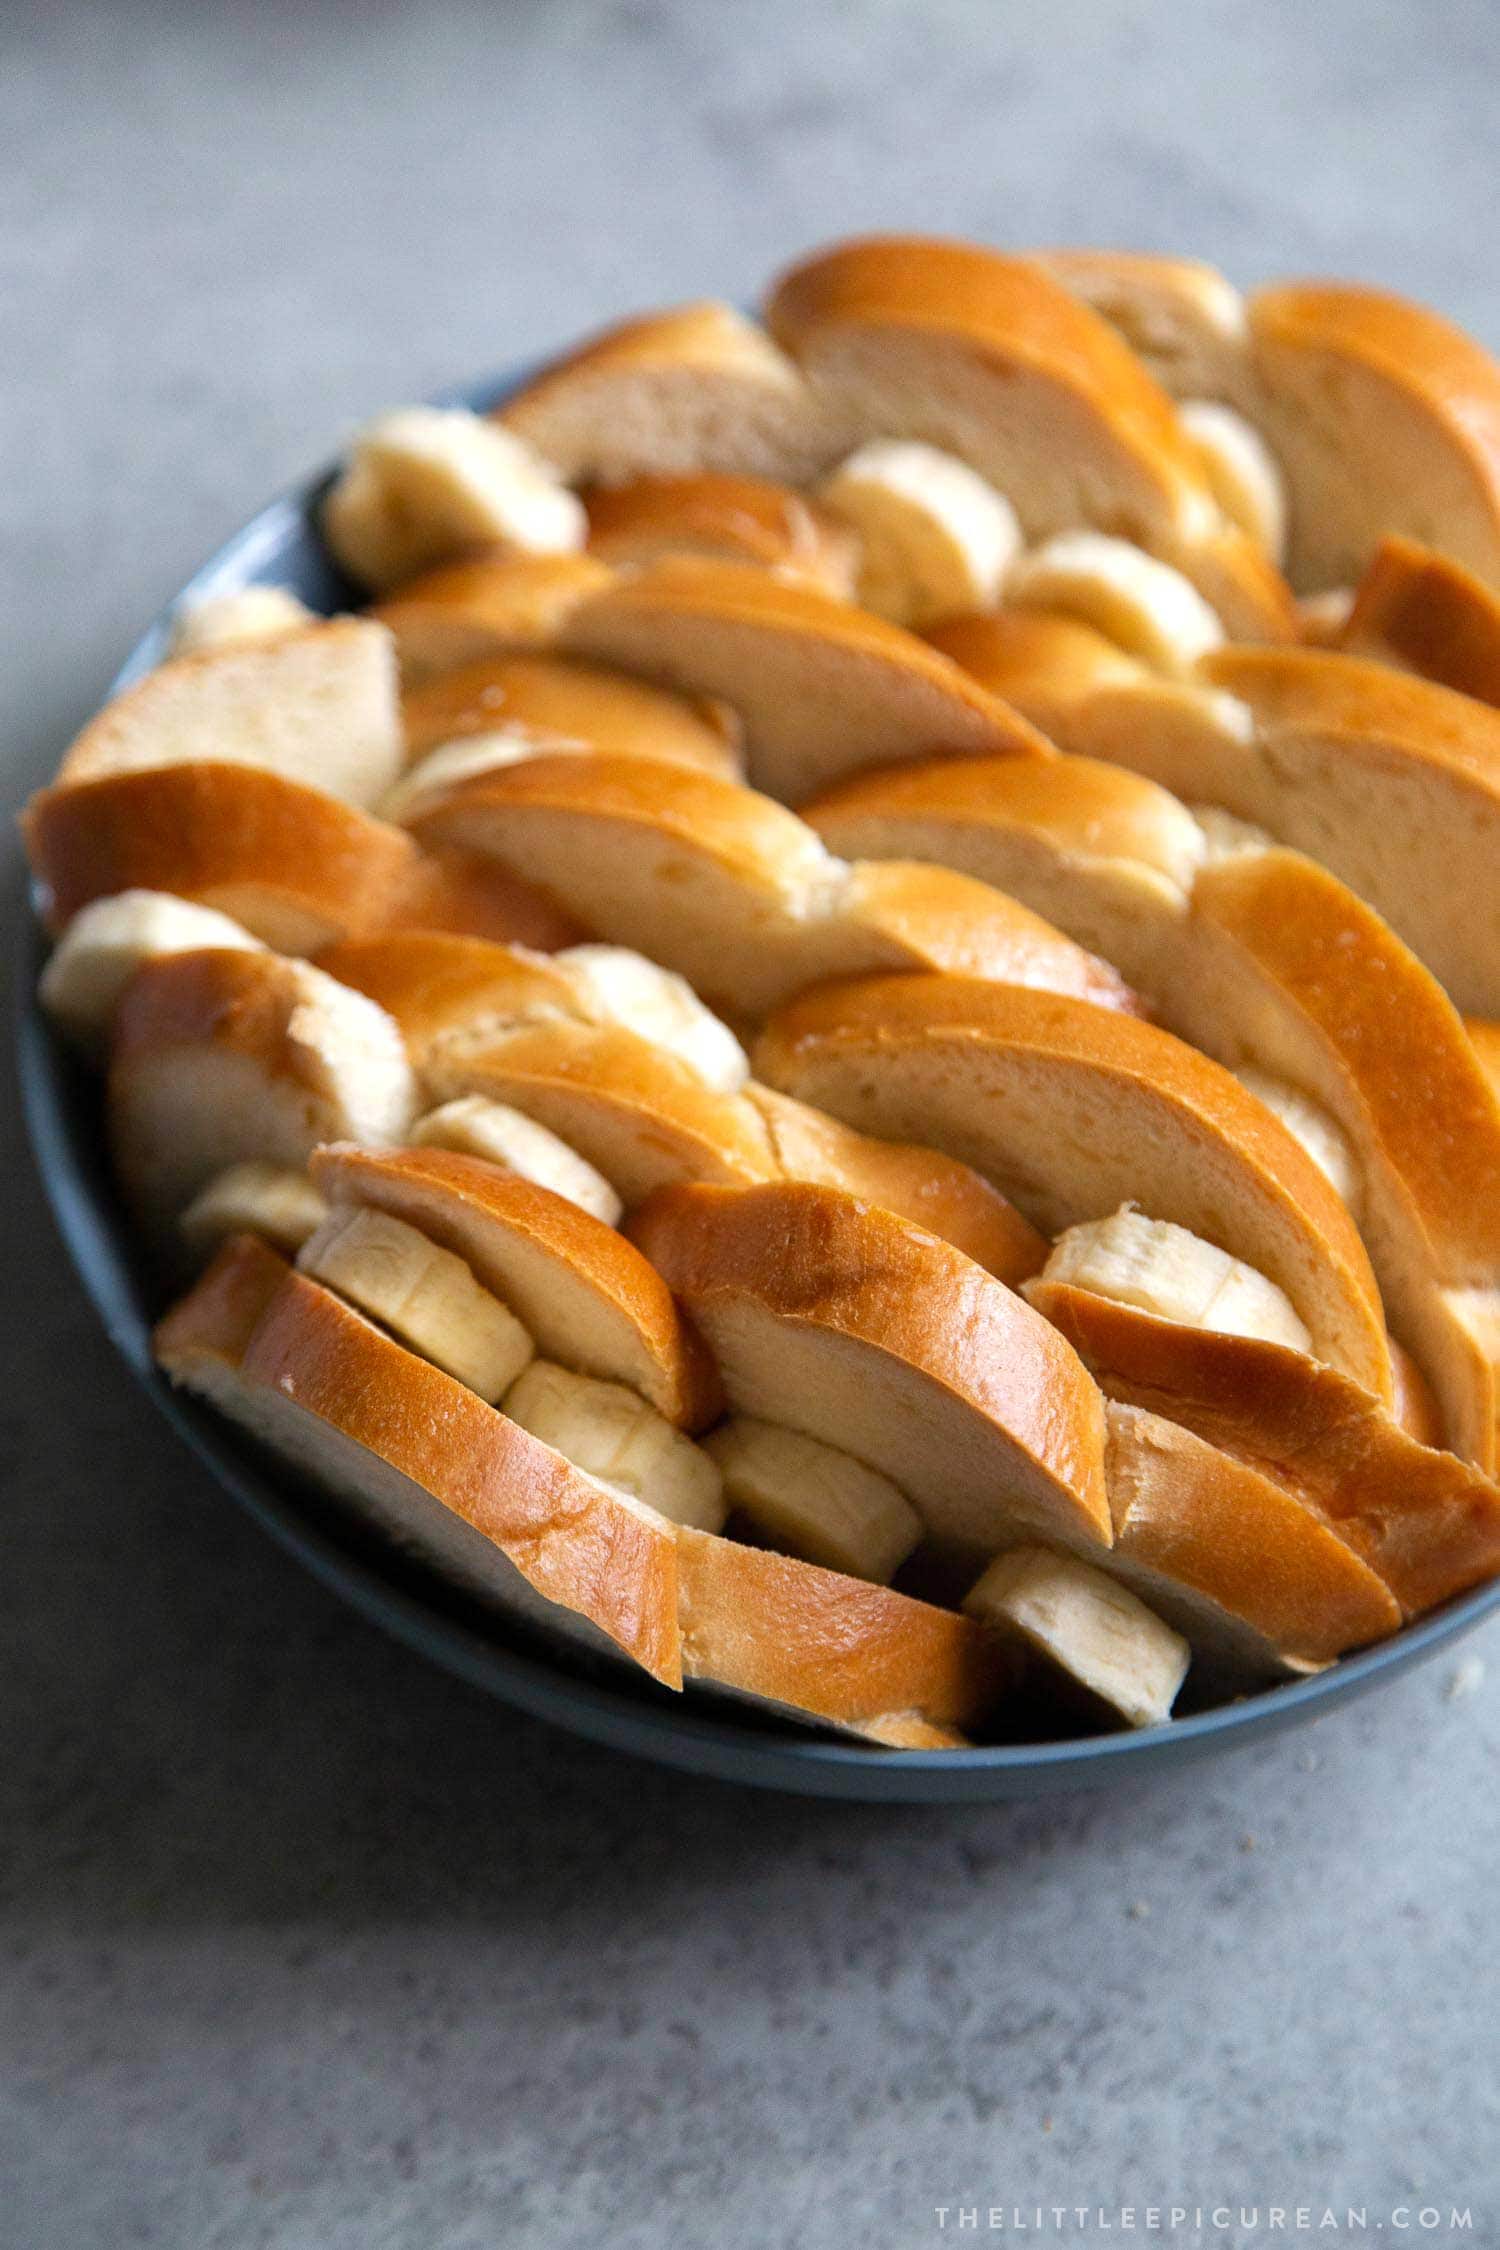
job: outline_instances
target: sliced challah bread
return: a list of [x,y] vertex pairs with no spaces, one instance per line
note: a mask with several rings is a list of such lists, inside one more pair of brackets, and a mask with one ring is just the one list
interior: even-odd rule
[[1379,1292],[1351,1217],[1324,1175],[1282,1123],[1223,1069],[1162,1029],[1067,997],[955,978],[885,978],[829,986],[796,1002],[769,1025],[755,1053],[765,1079],[869,1131],[920,1137],[979,1169],[1013,1196],[1025,1214],[1048,1231],[1106,1215],[1128,1201],[1186,1228],[1263,1273],[1286,1293],[1321,1356],[1388,1398],[1391,1378]]
[[545,651],[554,645],[565,614],[583,596],[609,584],[611,573],[602,560],[583,554],[492,553],[443,565],[405,581],[398,590],[370,608],[369,614],[394,635],[403,681],[409,689],[434,674],[508,655]]
[[836,515],[792,487],[748,476],[706,472],[681,476],[642,476],[624,484],[594,487],[586,496],[590,553],[613,566],[640,566],[667,554],[694,554],[753,563],[843,598],[854,593],[859,554],[858,541]]
[[456,743],[471,743],[478,752],[477,737],[499,737],[496,761],[528,754],[547,749],[573,748],[679,764],[732,778],[740,769],[733,742],[734,723],[721,708],[602,666],[553,654],[513,654],[493,657],[437,675],[408,690],[401,706],[407,752],[413,759]]
[[522,869],[571,911],[585,905],[602,936],[647,953],[739,1016],[759,1016],[821,978],[896,967],[954,971],[1061,987],[1105,1006],[1133,1008],[1135,1001],[1120,976],[1008,897],[959,874],[892,862],[849,865],[832,857],[807,825],[774,800],[704,774],[662,770],[634,759],[543,757],[462,783],[412,814],[411,828],[423,843],[492,855],[511,872]]
[[1500,704],[1500,593],[1457,560],[1408,538],[1390,535],[1378,546],[1356,589],[1348,613],[1331,641],[1339,651],[1406,669],[1490,705]]

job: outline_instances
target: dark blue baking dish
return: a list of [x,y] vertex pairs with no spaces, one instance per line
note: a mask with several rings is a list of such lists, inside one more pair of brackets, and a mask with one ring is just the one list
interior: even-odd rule
[[[171,1389],[150,1362],[149,1328],[156,1301],[113,1193],[100,1142],[97,1085],[53,1033],[31,998],[46,942],[31,922],[20,944],[20,1075],[33,1148],[57,1220],[81,1278],[113,1341],[154,1402],[223,1487],[321,1579],[402,1640],[513,1706],[595,1741],[700,1774],[817,1796],[882,1801],[988,1801],[1106,1785],[1229,1748],[1312,1718],[1435,1653],[1500,1608],[1500,1581],[1461,1598],[1390,1640],[1312,1677],[1141,1732],[940,1752],[899,1752],[866,1748],[758,1721],[740,1710],[675,1697],[651,1684],[568,1661],[473,1611],[420,1567],[375,1544],[231,1426]],[[326,476],[269,505],[220,550],[182,590],[186,598],[264,581],[287,584],[315,609],[330,612],[356,599],[320,544],[315,525]],[[122,688],[161,657],[170,613],[165,611],[144,634],[113,685]],[[514,376],[453,393],[442,402],[490,406],[520,379]]]

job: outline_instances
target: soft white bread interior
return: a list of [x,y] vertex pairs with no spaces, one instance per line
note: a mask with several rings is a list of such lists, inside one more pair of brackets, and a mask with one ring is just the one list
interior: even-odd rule
[[963,874],[896,863],[847,864],[833,857],[809,827],[772,799],[707,775],[653,768],[636,759],[542,757],[458,785],[413,814],[412,830],[423,843],[492,856],[510,873],[522,869],[570,911],[586,910],[601,935],[662,962],[740,1017],[762,1015],[804,987],[829,977],[892,968],[935,969],[1061,987],[1106,1006],[1136,1006],[1125,980],[1028,910]]
[[418,574],[371,608],[369,614],[388,628],[395,639],[403,682],[410,688],[431,675],[506,655],[544,651],[554,646],[563,618],[578,599],[609,584],[611,571],[601,559],[585,554],[525,554],[493,551]]
[[547,1359],[536,1359],[505,1396],[507,1415],[617,1494],[649,1506],[674,1523],[712,1532],[721,1530],[728,1514],[720,1473],[709,1455],[624,1384],[581,1375]]
[[563,626],[563,643],[580,655],[635,671],[685,693],[722,697],[744,724],[747,770],[754,785],[793,805],[855,770],[928,753],[1045,755],[1046,747],[1034,731],[926,644],[869,612],[746,564],[674,555],[632,573],[574,607]]
[[44,1008],[73,1038],[88,1047],[96,1044],[105,1032],[122,989],[143,962],[169,954],[206,948],[258,950],[260,941],[226,914],[161,892],[133,888],[95,901],[74,917],[51,954],[37,987]]
[[528,552],[566,552],[583,547],[587,522],[580,502],[517,435],[466,409],[416,406],[385,413],[357,433],[348,463],[329,493],[321,512],[324,536],[343,568],[366,586],[382,591],[424,570],[480,550],[497,547]]
[[1031,1545],[1012,1549],[990,1564],[965,1597],[964,1609],[1025,1652],[1028,1661],[1091,1707],[1137,1728],[1166,1722],[1191,1662],[1191,1645],[1122,1584],[1079,1558]]
[[172,1380],[209,1401],[338,1498],[353,1516],[499,1613],[596,1654],[623,1654],[668,1686],[681,1684],[677,1549],[666,1521],[612,1494],[430,1363],[413,1355],[317,1283],[289,1271],[266,1247],[240,1237],[156,1328],[154,1354]]
[[877,1584],[886,1584],[921,1541],[922,1521],[892,1481],[849,1454],[795,1430],[748,1415],[732,1415],[706,1437],[703,1445],[720,1470],[727,1504],[779,1550]]
[[1109,322],[1165,390],[1178,400],[1218,398],[1238,381],[1250,329],[1244,298],[1222,273],[1204,262],[1168,256],[1082,248],[1035,252],[1038,261],[1055,279]]
[[1406,1615],[1415,1614],[1489,1577],[1500,1563],[1500,1491],[1479,1471],[1403,1428],[1392,1412],[1339,1372],[1277,1342],[1183,1326],[1071,1283],[1044,1277],[1027,1288],[1030,1299],[1070,1340],[1111,1396],[1189,1428],[1207,1443],[1247,1464],[1321,1519],[1390,1589]]
[[847,448],[842,435],[793,365],[762,330],[727,304],[705,300],[624,321],[558,359],[497,410],[502,423],[542,454],[571,482],[617,484],[645,475],[680,476],[705,470],[746,475],[802,485]]
[[916,628],[952,612],[994,604],[1021,547],[1021,528],[1009,501],[959,459],[932,446],[896,439],[873,439],[850,453],[818,488],[819,503],[850,528],[859,548],[858,597],[864,607],[897,624]]
[[445,1149],[478,1159],[559,1195],[611,1228],[618,1225],[624,1205],[607,1180],[575,1150],[534,1119],[509,1106],[473,1095],[449,1101],[427,1112],[412,1125],[408,1138],[413,1146]]
[[197,1260],[206,1263],[226,1241],[241,1234],[256,1237],[292,1257],[328,1218],[328,1205],[303,1168],[254,1159],[232,1164],[209,1180],[182,1212],[179,1224],[182,1238]]
[[1129,1201],[1206,1239],[1278,1284],[1305,1325],[1317,1353],[1388,1398],[1391,1378],[1379,1290],[1348,1211],[1294,1137],[1223,1068],[1153,1024],[1056,995],[953,978],[870,978],[806,995],[771,1022],[756,1048],[756,1066],[765,1079],[865,1129],[897,1136],[915,1133],[994,1179],[1047,1232],[1106,1216]]
[[315,622],[314,613],[288,587],[270,584],[247,586],[182,602],[172,615],[168,654],[178,656],[209,648],[271,639]]
[[1342,652],[1394,665],[1489,704],[1500,704],[1500,594],[1455,559],[1408,538],[1389,536],[1376,549],[1330,642]]
[[371,806],[394,779],[402,758],[394,646],[386,629],[370,620],[345,617],[242,645],[212,647],[165,662],[103,707],[68,750],[56,778],[61,784],[203,759],[262,767],[317,786],[355,805]]
[[740,1190],[698,1186],[663,1191],[634,1216],[630,1230],[713,1350],[731,1407],[836,1446],[890,1479],[915,1507],[935,1545],[978,1560],[1027,1533],[1086,1549],[1109,1544],[1108,1511],[1102,1476],[1102,1414],[1096,1387],[1055,1331],[1000,1283],[933,1235],[839,1190],[779,1184]]
[[639,476],[624,484],[593,487],[586,495],[590,553],[617,567],[635,567],[671,553],[690,553],[749,562],[847,599],[854,594],[860,543],[837,515],[793,487],[743,475],[702,472],[675,477]]
[[125,989],[115,1010],[109,1055],[108,1122],[112,1156],[129,1201],[147,1229],[161,1236],[202,1186],[231,1163],[254,1158],[300,1166],[322,1140],[349,1139],[377,1144],[400,1139],[416,1112],[416,1088],[400,1032],[384,1009],[309,965],[264,951],[216,950],[171,955],[142,965]]
[[705,1348],[683,1325],[664,1283],[636,1249],[618,1233],[541,1186],[500,1173],[480,1159],[430,1147],[381,1151],[329,1145],[313,1155],[311,1177],[338,1214],[348,1207],[396,1221],[465,1266],[477,1282],[516,1316],[543,1356],[580,1373],[630,1387],[671,1423],[694,1430],[708,1426],[720,1409],[721,1397]]

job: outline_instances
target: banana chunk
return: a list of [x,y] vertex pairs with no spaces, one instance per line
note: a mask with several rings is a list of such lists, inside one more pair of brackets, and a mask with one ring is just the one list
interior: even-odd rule
[[500,547],[532,552],[570,552],[585,545],[588,524],[583,506],[533,450],[512,432],[467,410],[419,406],[397,410],[373,420],[356,438],[350,462],[324,503],[323,531],[339,562],[365,584],[382,591],[426,568],[478,549]]
[[229,1166],[205,1185],[180,1216],[179,1227],[193,1254],[205,1258],[229,1237],[248,1232],[293,1256],[328,1218],[328,1205],[305,1171],[264,1160],[250,1160]]
[[703,1449],[673,1427],[641,1397],[622,1384],[580,1375],[547,1360],[534,1359],[502,1400],[504,1413],[612,1491],[651,1507],[672,1521],[712,1532],[721,1530],[728,1514],[719,1469]]
[[1284,560],[1288,513],[1285,486],[1280,465],[1258,429],[1231,408],[1217,401],[1195,399],[1183,402],[1178,409],[1179,419],[1216,500],[1229,520],[1256,541],[1278,565]]
[[1039,1660],[1045,1669],[1133,1728],[1167,1722],[1192,1658],[1189,1643],[1127,1589],[1096,1567],[1043,1548],[1024,1546],[997,1557],[965,1598],[963,1609]]
[[298,1259],[300,1269],[389,1329],[401,1341],[491,1403],[498,1402],[533,1357],[532,1338],[514,1315],[477,1281],[467,1264],[403,1222],[361,1205],[337,1210],[302,1246]]
[[993,606],[1021,545],[1020,524],[1008,500],[957,457],[920,442],[875,439],[849,456],[818,489],[818,503],[856,531],[862,546],[857,595],[863,606],[902,626],[919,627],[949,613]]
[[1323,1106],[1286,1081],[1253,1065],[1242,1065],[1233,1072],[1243,1086],[1265,1104],[1295,1136],[1358,1219],[1361,1205],[1361,1177],[1351,1144],[1335,1120]]
[[1267,830],[1220,807],[1194,803],[1189,808],[1204,834],[1204,867],[1216,867],[1238,856],[1277,849],[1275,839]]
[[687,980],[628,947],[582,943],[549,956],[552,966],[564,974],[592,1020],[616,1024],[673,1053],[708,1086],[724,1093],[737,1093],[750,1077],[748,1056],[731,1030],[702,1003]]
[[1185,576],[1127,541],[1089,530],[1062,533],[1021,557],[1012,567],[1006,583],[1006,603],[1061,614],[1088,625],[1154,669],[1174,675],[1185,674],[1225,641],[1224,629],[1217,615]]
[[125,985],[145,961],[171,954],[208,949],[264,950],[259,940],[230,917],[214,909],[153,890],[131,888],[94,901],[75,916],[53,952],[39,982],[39,995],[46,1010],[77,1040],[91,1045],[103,1032]]
[[703,1440],[704,1449],[719,1466],[728,1503],[751,1520],[781,1551],[877,1584],[887,1584],[921,1540],[921,1520],[895,1484],[842,1450],[777,1425],[750,1416],[734,1416]]
[[613,1228],[623,1215],[622,1201],[608,1181],[560,1136],[519,1110],[478,1095],[456,1098],[423,1115],[412,1128],[408,1139],[413,1145],[443,1148],[482,1159],[561,1196]]
[[204,649],[270,639],[316,622],[315,614],[288,587],[277,585],[253,585],[183,603],[173,614],[167,654],[174,657]]
[[1260,1272],[1175,1223],[1152,1219],[1126,1204],[1106,1219],[1074,1225],[1058,1236],[1037,1285],[1063,1284],[1134,1307],[1180,1325],[1275,1342],[1308,1355],[1312,1349],[1308,1331],[1283,1291]]

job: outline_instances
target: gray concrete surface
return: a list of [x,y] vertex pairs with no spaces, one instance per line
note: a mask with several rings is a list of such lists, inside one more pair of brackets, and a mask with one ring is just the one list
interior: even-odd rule
[[[155,1422],[97,1333],[42,1214],[7,1096],[0,1467],[0,2243],[7,2249],[400,2250],[917,2245],[941,2238],[937,2207],[1051,2205],[1205,2210],[1175,2241],[1274,2241],[1267,2206],[1368,2210],[1367,2235],[1468,2204],[1474,2243],[1500,2243],[1494,1904],[1500,1825],[1500,1642],[1494,1633],[1314,1731],[1138,1791],[1032,1809],[893,1813],[751,1797],[632,1766],[507,1715],[365,1629],[238,1518]],[[29,8],[0,5],[0,630],[7,799],[43,775],[143,618],[241,517],[370,408],[540,348],[618,307],[710,289],[746,295],[785,250],[851,225],[904,221],[1004,238],[1195,246],[1241,275],[1342,267],[1425,292],[1500,345],[1492,202],[1500,19],[1483,4],[1087,4],[583,4]],[[1255,2230],[1209,2212],[1260,2204]]]

